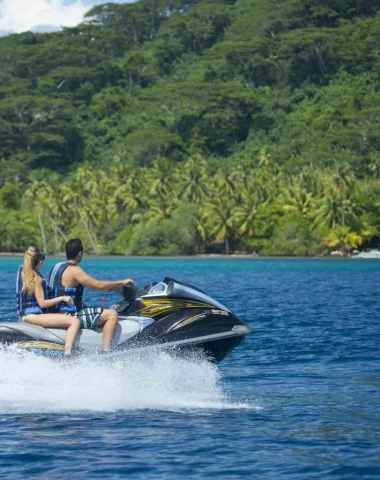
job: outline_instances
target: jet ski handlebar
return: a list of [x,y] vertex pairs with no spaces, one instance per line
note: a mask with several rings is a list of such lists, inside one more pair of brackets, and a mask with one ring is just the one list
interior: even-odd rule
[[131,301],[145,294],[147,292],[146,291],[138,287],[134,284],[130,284],[128,285],[118,285],[113,288],[113,290],[121,296],[122,296],[124,300]]

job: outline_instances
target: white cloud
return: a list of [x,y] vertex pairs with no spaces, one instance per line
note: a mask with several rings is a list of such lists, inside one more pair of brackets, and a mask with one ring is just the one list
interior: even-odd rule
[[88,11],[91,5],[80,0],[75,0],[66,6],[64,0],[0,0],[0,32],[5,31],[7,32],[18,33],[30,30],[36,30],[40,26],[44,26],[44,30],[48,28],[51,30],[55,30],[59,27],[67,26],[66,27],[78,25],[83,19],[84,14]]

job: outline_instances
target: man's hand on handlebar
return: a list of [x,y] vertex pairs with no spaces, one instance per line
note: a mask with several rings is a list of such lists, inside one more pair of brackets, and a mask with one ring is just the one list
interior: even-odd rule
[[135,283],[134,282],[132,279],[126,279],[122,281],[121,284],[125,286],[127,286]]

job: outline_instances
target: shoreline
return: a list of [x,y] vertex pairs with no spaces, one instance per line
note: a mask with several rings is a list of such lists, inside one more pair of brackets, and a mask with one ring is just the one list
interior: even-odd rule
[[[122,255],[108,254],[100,255],[86,254],[84,258],[99,259],[103,259],[107,258],[112,259],[203,259],[201,258],[210,259],[250,259],[254,260],[267,259],[276,259],[280,260],[293,259],[299,259],[312,260],[321,259],[325,260],[328,259],[332,260],[359,259],[358,257],[352,256],[343,257],[333,256],[262,256],[255,254],[205,254],[185,255],[187,256],[179,255],[168,256],[162,255]],[[13,257],[19,258],[24,256],[24,253],[16,252],[0,252],[0,258]],[[65,257],[65,253],[63,252],[52,254],[47,256],[51,258]],[[366,258],[369,259],[377,259],[375,258]]]

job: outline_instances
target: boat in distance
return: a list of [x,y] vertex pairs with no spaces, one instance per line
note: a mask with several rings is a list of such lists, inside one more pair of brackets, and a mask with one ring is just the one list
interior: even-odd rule
[[[182,354],[190,352],[199,352],[212,362],[218,363],[243,341],[246,335],[251,332],[251,328],[247,325],[222,304],[194,286],[166,277],[162,282],[152,283],[141,289],[133,285],[115,288],[122,295],[123,299],[110,307],[118,312],[119,320],[112,343],[112,351],[106,355],[107,358],[121,356],[132,350],[150,349],[156,347]],[[22,322],[0,322],[0,345],[13,345],[18,349],[49,357],[63,358],[66,329],[48,328]],[[95,330],[80,330],[74,343],[75,355],[85,355],[86,353],[100,351],[102,347],[102,327]]]

